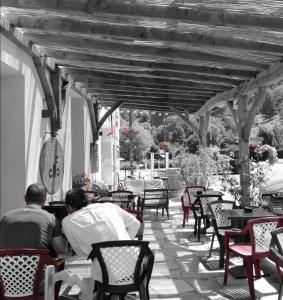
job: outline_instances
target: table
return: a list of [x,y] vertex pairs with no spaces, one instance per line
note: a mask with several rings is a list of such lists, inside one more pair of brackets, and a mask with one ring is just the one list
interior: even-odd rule
[[224,216],[233,221],[245,221],[251,219],[261,218],[266,217],[272,217],[276,216],[272,213],[262,208],[254,208],[253,207],[252,212],[245,212],[244,209],[223,210],[222,211]]
[[134,195],[134,194],[127,197],[114,197],[108,196],[102,197],[96,200],[94,203],[99,203],[108,202],[120,204],[127,204],[127,207],[130,206],[134,209],[135,209],[135,200],[137,196],[137,195]]

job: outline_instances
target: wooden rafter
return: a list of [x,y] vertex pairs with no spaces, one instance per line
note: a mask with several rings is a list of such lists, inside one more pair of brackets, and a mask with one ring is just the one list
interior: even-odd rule
[[[111,14],[139,16],[180,20],[184,20],[189,19],[196,22],[204,22],[223,26],[228,24],[232,24],[250,26],[262,26],[272,28],[278,28],[279,30],[283,28],[283,19],[275,15],[282,7],[280,1],[272,0],[258,4],[253,1],[245,1],[241,3],[233,1],[219,1],[222,3],[213,3],[204,5],[201,0],[198,5],[193,1],[185,1],[181,4],[163,3],[157,2],[156,5],[153,1],[149,6],[146,2],[135,2],[134,4],[130,1],[102,1],[84,0],[73,1],[63,0],[51,2],[47,0],[38,1],[22,0],[2,0],[1,5],[9,7],[14,7],[28,9],[60,10],[79,13],[87,13],[89,14],[101,12]],[[221,4],[222,8],[218,8]],[[249,12],[252,10],[254,13]]]

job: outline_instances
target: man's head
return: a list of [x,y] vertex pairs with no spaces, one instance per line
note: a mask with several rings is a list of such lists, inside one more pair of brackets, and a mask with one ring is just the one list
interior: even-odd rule
[[26,191],[25,198],[26,204],[37,204],[43,206],[46,200],[46,190],[44,186],[40,184],[36,183],[34,183],[29,186]]
[[83,190],[79,188],[74,188],[72,189],[66,193],[65,200],[65,201],[67,208],[69,214],[74,212],[88,205],[88,200],[84,190]]

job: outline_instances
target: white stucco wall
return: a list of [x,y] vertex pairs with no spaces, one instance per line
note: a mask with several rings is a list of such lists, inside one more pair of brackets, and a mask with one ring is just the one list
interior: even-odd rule
[[[39,160],[42,146],[45,140],[50,137],[50,124],[48,118],[42,118],[42,109],[46,107],[43,90],[35,67],[31,57],[7,38],[1,34],[1,215],[7,211],[23,205],[23,197],[27,186],[32,183],[37,182],[41,182],[39,168]],[[70,104],[67,99],[65,105],[65,109],[63,115],[63,127],[58,133],[58,140],[61,142],[64,154],[65,166],[63,182],[60,193],[55,198],[61,197],[63,192],[69,189],[71,183],[70,178],[71,174],[70,161],[71,157],[70,144]]]

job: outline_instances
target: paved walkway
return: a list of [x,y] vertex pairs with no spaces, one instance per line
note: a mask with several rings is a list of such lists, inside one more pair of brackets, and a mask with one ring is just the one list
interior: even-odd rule
[[[206,259],[209,251],[211,240],[211,232],[208,231],[207,235],[202,235],[201,242],[197,242],[193,234],[193,216],[190,214],[189,225],[182,229],[182,214],[181,210],[180,199],[172,199],[170,202],[170,221],[160,215],[156,215],[155,211],[147,212],[144,217],[145,225],[144,240],[150,241],[150,247],[155,253],[155,262],[150,287],[151,300],[158,299],[184,300],[205,299],[211,299],[215,300],[224,299],[250,299],[246,279],[235,279],[229,275],[227,286],[223,286],[223,271],[216,268],[218,260],[217,253],[218,243],[214,242],[214,250],[206,265],[211,268],[206,268],[200,260]],[[277,299],[278,296],[277,291],[279,283],[276,277],[274,265],[266,261],[264,264],[264,270],[271,275],[255,281],[256,292],[258,299],[265,300]],[[235,259],[234,264],[241,264],[240,259]]]
[[[157,215],[155,211],[146,210],[144,217],[145,225],[144,240],[150,241],[150,248],[155,252],[155,260],[152,277],[150,283],[150,299],[191,300],[209,299],[214,300],[226,299],[241,300],[245,300],[250,299],[246,279],[235,279],[229,275],[227,286],[223,286],[223,270],[218,269],[218,261],[217,252],[218,244],[216,240],[214,243],[214,250],[211,258],[207,259],[211,241],[211,228],[206,235],[201,235],[201,241],[197,243],[197,240],[193,234],[193,216],[190,214],[189,225],[182,229],[182,215],[180,198],[175,198],[170,200],[170,219]],[[279,283],[275,271],[275,267],[270,262],[264,261],[264,271],[271,275],[255,281],[256,294],[260,300],[277,300]],[[125,298],[134,300],[139,299],[138,295],[135,297],[130,295]],[[232,262],[241,266],[241,259],[236,259]],[[86,270],[81,270],[78,264],[78,273],[86,273]],[[60,299],[77,299],[77,297],[62,297]],[[207,260],[206,267],[200,260]],[[79,293],[73,287],[73,295]]]

